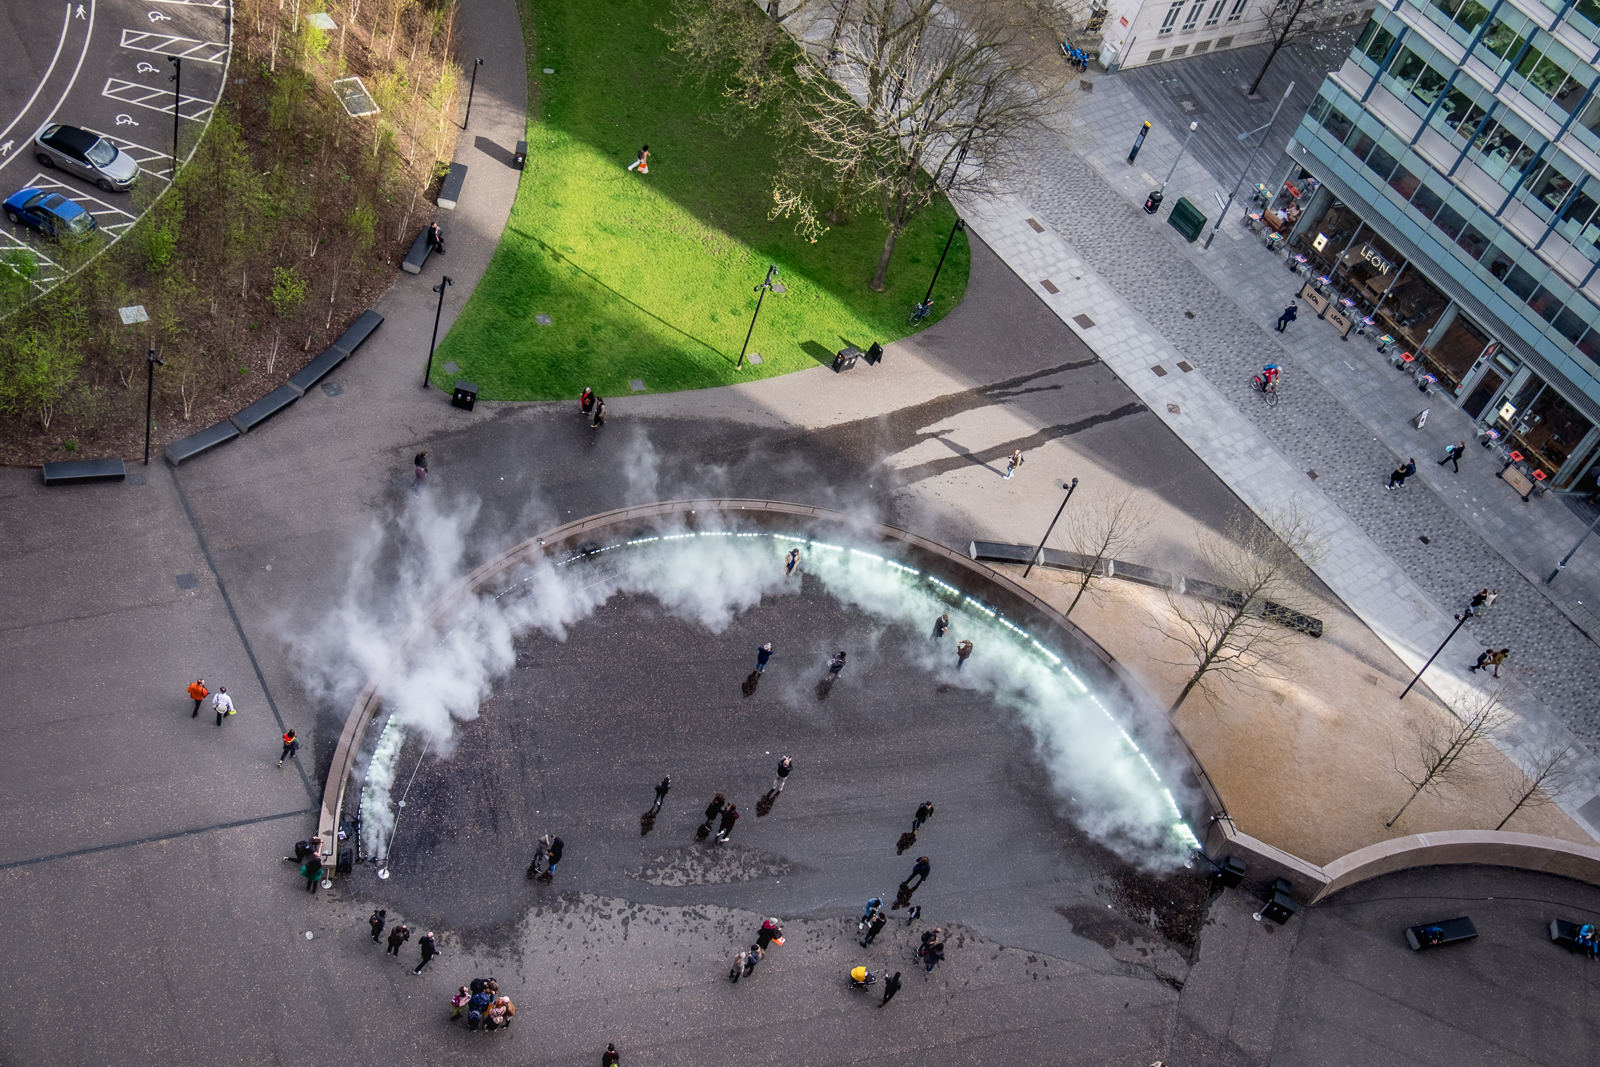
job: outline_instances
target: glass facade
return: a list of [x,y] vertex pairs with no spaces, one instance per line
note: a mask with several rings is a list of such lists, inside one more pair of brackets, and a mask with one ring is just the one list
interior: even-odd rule
[[1322,187],[1314,197],[1294,197],[1302,217],[1287,233],[1290,248],[1412,359],[1405,361],[1523,454],[1525,463],[1558,489],[1594,490],[1600,419],[1600,61],[1600,0],[1402,0],[1373,14],[1342,69],[1328,76],[1296,133],[1285,194],[1299,173]]

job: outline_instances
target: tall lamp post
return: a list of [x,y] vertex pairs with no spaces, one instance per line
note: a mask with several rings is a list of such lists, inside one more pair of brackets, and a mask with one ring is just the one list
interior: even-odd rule
[[757,285],[753,290],[759,293],[757,306],[753,315],[751,324],[749,329],[736,366],[736,370],[742,369],[743,363],[766,292],[770,291],[780,295],[786,292],[786,288],[782,285],[773,281],[774,277],[778,274],[778,269],[775,264],[770,264],[763,282]]
[[169,61],[173,64],[175,72],[171,79],[174,83],[173,159],[172,180],[176,182],[179,156],[179,130],[181,99],[181,82],[182,58],[177,56],[168,56]]
[[1583,543],[1595,530],[1600,523],[1600,516],[1597,517],[1573,547],[1545,580],[1545,584],[1550,584],[1563,571],[1567,564]]
[[1265,142],[1280,110],[1294,89],[1295,83],[1291,81],[1283,96],[1266,124],[1257,131],[1250,131],[1239,136],[1238,140],[1243,141],[1256,132],[1263,132],[1262,138],[1252,150],[1234,188],[1219,213],[1216,222],[1207,236],[1203,247],[1209,248],[1213,238],[1244,181],[1257,154]]
[[155,365],[164,365],[164,361],[157,356],[154,347],[147,350],[147,415],[146,436],[143,465],[148,466],[150,449],[152,422],[153,372]]
[[1400,695],[1401,701],[1410,692],[1422,675],[1466,622],[1475,615],[1474,609],[1470,607],[1454,616],[1457,621],[1455,626],[1434,653],[1420,669],[1412,680]]
[[1049,537],[1061,515],[1073,492],[1079,483],[1079,479],[1075,477],[1069,483],[1063,485],[1066,495],[1038,547],[1032,556],[1023,576],[1024,580],[1030,573],[1033,567],[1042,556],[1042,552]]
[[1164,199],[1164,191],[1174,175],[1177,167],[1187,150],[1189,143],[1198,127],[1198,121],[1193,121],[1190,126],[1188,134],[1185,139],[1179,153],[1160,188],[1149,196],[1144,205],[1144,210],[1149,214],[1155,214]]
[[958,217],[948,237],[930,282],[922,305],[928,305],[931,299],[931,295],[956,233],[966,231],[966,225],[964,219]]
[[475,82],[478,68],[482,66],[484,61],[481,57],[475,60],[469,90],[469,98],[467,102],[466,111],[462,125],[462,129],[465,130],[470,122],[470,111],[475,90]]
[[440,295],[436,312],[436,316],[425,373],[421,384],[423,388],[427,388],[431,377],[431,368],[442,311],[442,305],[446,288],[453,285],[453,280],[448,276],[443,276],[441,283],[431,288]]

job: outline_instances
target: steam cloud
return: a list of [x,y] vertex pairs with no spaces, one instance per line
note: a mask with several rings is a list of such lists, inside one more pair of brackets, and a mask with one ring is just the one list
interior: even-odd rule
[[[670,612],[715,634],[726,630],[739,615],[786,588],[781,557],[791,547],[802,546],[805,570],[833,596],[885,624],[921,633],[940,611],[950,611],[955,632],[974,641],[982,650],[959,675],[950,674],[949,649],[929,642],[907,642],[914,665],[982,693],[1021,716],[1036,738],[1038,753],[1079,827],[1129,860],[1154,869],[1181,863],[1194,843],[1165,784],[1180,781],[1176,763],[1161,752],[1141,753],[1101,701],[1051,651],[965,595],[878,554],[739,530],[666,533],[565,563],[541,557],[506,578],[497,590],[463,599],[447,618],[427,620],[434,600],[467,573],[477,507],[453,501],[447,509],[426,493],[405,508],[388,544],[376,525],[354,565],[340,604],[298,641],[299,656],[315,694],[339,708],[348,707],[369,679],[378,677],[387,720],[362,772],[363,845],[372,855],[385,856],[395,817],[392,797],[398,758],[405,736],[416,735],[441,759],[452,754],[455,722],[475,719],[497,680],[514,667],[516,638],[537,630],[563,641],[572,626],[617,594],[649,594]],[[632,484],[631,497],[653,490],[655,453],[646,450]],[[423,635],[402,658],[395,653],[410,632]]]

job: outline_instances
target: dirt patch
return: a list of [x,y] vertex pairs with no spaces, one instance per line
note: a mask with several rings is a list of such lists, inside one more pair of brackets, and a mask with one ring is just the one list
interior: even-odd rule
[[795,869],[793,865],[780,857],[758,850],[726,844],[702,846],[697,845],[665,851],[648,859],[644,866],[630,875],[638,880],[655,886],[681,886],[718,884],[780,877],[788,874]]

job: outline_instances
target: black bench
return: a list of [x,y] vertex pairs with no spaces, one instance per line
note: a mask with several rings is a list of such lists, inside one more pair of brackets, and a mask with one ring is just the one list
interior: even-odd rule
[[1460,917],[1452,919],[1422,924],[1406,929],[1405,936],[1409,947],[1414,951],[1477,938],[1477,931],[1469,917]]
[[336,346],[331,346],[323,352],[288,380],[288,386],[302,396],[312,388],[324,377],[344,361],[350,353]]
[[375,311],[368,309],[332,345],[351,355],[383,322],[385,317]]
[[[434,247],[428,239],[429,233],[429,227],[425,226],[419,233],[406,257],[402,263],[402,268],[405,272],[413,274],[420,274],[425,262],[432,252]],[[445,228],[441,225],[441,236]]]
[[180,439],[169,444],[165,451],[166,460],[174,467],[209,450],[240,436],[240,430],[229,420],[225,420],[197,433]]
[[1588,948],[1578,942],[1577,936],[1582,924],[1557,918],[1551,920],[1549,928],[1550,938],[1554,943],[1566,948],[1571,952],[1589,952]]
[[102,481],[120,481],[125,479],[124,461],[120,458],[68,461],[44,464],[42,468],[43,482],[46,486],[55,485],[78,484]]
[[442,208],[455,209],[461,196],[468,168],[463,163],[452,163],[447,174],[444,179],[436,203]]
[[302,395],[292,387],[286,384],[266,395],[233,416],[231,420],[241,433],[246,433],[293,403]]

